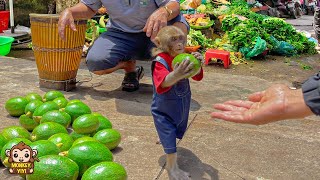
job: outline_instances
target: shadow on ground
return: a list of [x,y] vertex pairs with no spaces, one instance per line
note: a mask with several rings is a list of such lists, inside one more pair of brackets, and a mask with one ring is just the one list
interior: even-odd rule
[[17,180],[22,180],[23,178],[21,176],[17,175],[10,174],[10,173],[6,167],[2,165],[0,167],[0,175],[1,173],[0,179],[4,179]]
[[[218,171],[218,170],[209,165],[204,163],[191,151],[185,148],[179,147],[177,151],[178,155],[178,162],[179,168],[186,172],[190,173],[191,177],[192,180],[219,180]],[[158,162],[161,167],[165,167],[166,155],[164,155],[160,157]],[[163,171],[163,173],[168,173],[164,171]]]
[[[90,97],[96,101],[104,102],[108,100],[114,99],[117,112],[124,114],[136,116],[151,116],[150,110],[152,99],[153,89],[151,84],[141,84],[139,91],[132,92],[128,94],[128,93],[121,90],[121,87],[111,90],[104,90],[98,87],[106,86],[106,84],[100,83],[95,83],[92,87],[86,86],[77,86],[77,92],[69,97],[69,99],[76,99],[85,100],[85,96],[90,95]],[[198,111],[201,107],[200,103],[193,99],[191,101],[191,111]]]

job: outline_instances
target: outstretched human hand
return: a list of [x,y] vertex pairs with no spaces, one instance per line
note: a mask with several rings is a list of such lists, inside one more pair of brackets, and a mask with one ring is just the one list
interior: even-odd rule
[[297,118],[302,118],[313,114],[309,107],[305,103],[301,89],[299,90],[295,90],[289,89],[286,85],[279,84],[269,87],[267,90],[249,95],[249,100],[247,101],[239,100],[227,101],[221,104],[214,104],[213,107],[221,112],[212,112],[211,117],[233,122],[250,124],[259,125],[281,120]]

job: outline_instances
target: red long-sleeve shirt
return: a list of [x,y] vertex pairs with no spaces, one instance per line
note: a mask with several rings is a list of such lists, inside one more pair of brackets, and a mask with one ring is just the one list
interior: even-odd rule
[[[173,71],[172,66],[173,57],[166,53],[161,53],[157,55],[161,57],[165,60],[169,66],[170,67],[170,71],[166,69],[166,67],[162,64],[158,62],[155,63],[155,65],[153,73],[153,78],[154,86],[156,90],[157,93],[160,94],[164,93],[170,90],[172,88],[170,87],[162,88],[161,85],[162,83],[165,79],[168,74],[172,71]],[[201,66],[201,72],[191,78],[194,79],[192,80],[199,81],[203,79],[203,70]]]

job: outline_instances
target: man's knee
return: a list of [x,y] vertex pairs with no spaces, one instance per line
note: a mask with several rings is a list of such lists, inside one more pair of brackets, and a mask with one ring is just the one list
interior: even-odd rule
[[100,62],[101,64],[102,59],[99,59],[94,52],[93,54],[92,51],[89,51],[86,58],[86,63],[89,70],[89,71],[93,72],[99,69],[96,68],[99,68]]
[[86,58],[86,63],[89,70],[95,74],[100,75],[108,73],[108,69],[112,69],[113,67],[117,66],[118,62],[114,62],[105,57],[100,54],[96,52],[89,51],[89,52]]
[[114,65],[110,63],[107,63],[110,61],[105,62],[104,60],[100,59],[90,59],[90,55],[88,58],[87,56],[87,61],[86,61],[89,71],[97,75],[100,75],[109,74],[119,69],[124,69],[125,65],[126,64],[121,61],[116,61],[117,64]]

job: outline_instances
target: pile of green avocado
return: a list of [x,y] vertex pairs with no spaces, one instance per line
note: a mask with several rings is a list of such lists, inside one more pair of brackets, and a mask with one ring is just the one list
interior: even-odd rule
[[113,157],[112,150],[116,148],[121,142],[121,135],[119,131],[112,128],[112,124],[109,119],[97,112],[93,112],[89,106],[79,99],[68,100],[61,91],[48,91],[43,97],[36,93],[28,93],[25,97],[20,96],[14,97],[6,101],[5,108],[11,117],[19,117],[19,122],[20,126],[10,126],[3,129],[0,135],[1,162],[8,168],[12,167],[6,154],[6,150],[10,150],[14,146],[22,142],[29,146],[34,150],[37,150],[37,154],[32,155],[40,160],[34,162],[34,168],[33,173],[25,176],[26,180],[36,180],[40,179],[45,180],[75,180],[81,178],[82,180],[105,179],[112,179],[123,180],[127,179],[127,174],[125,168],[120,164],[113,161]]

